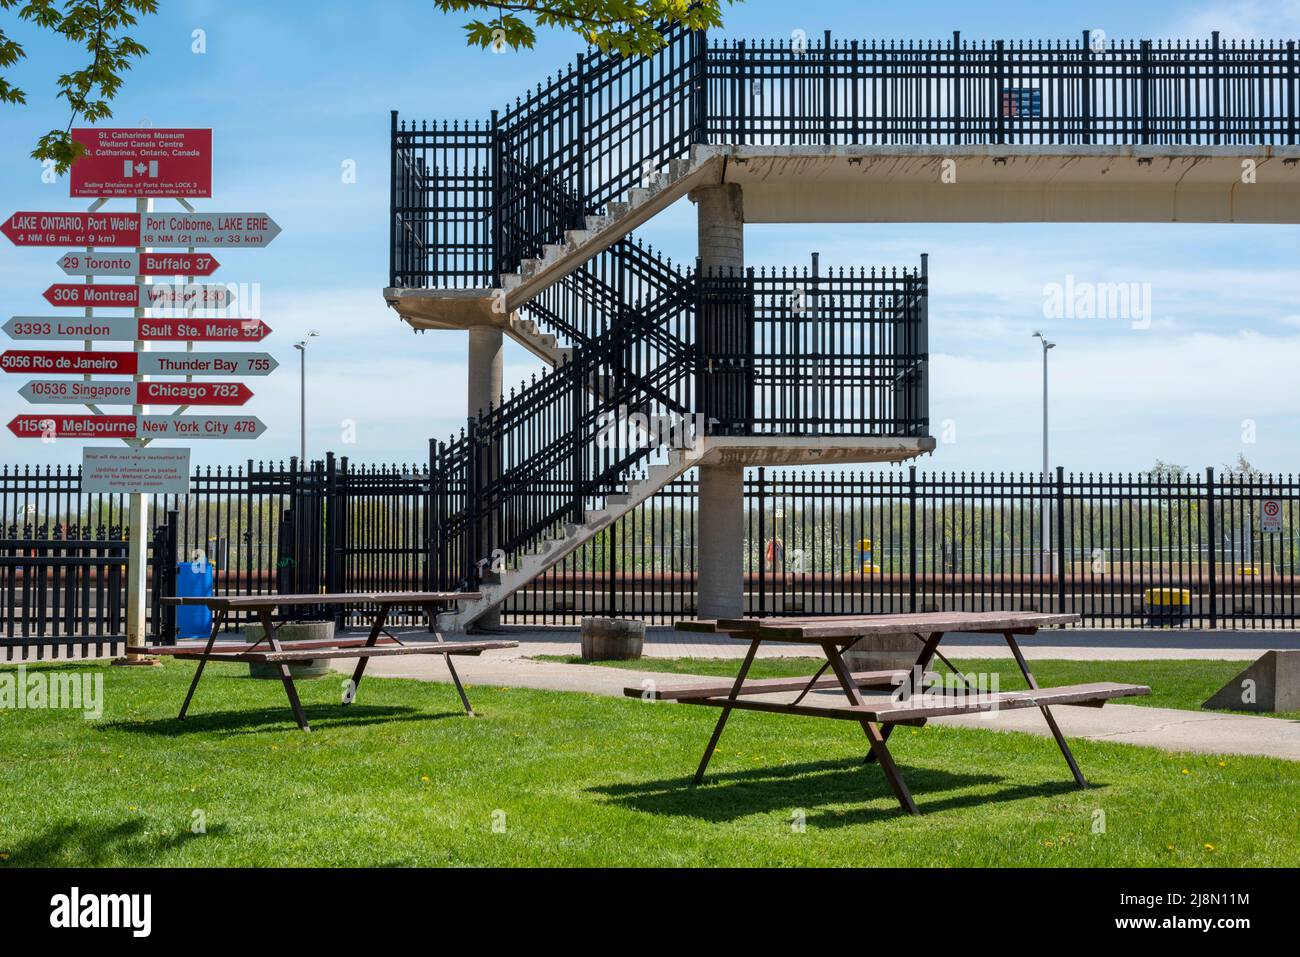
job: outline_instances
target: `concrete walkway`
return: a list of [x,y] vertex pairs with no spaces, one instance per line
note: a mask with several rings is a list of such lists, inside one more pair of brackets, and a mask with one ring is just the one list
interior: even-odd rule
[[[1208,659],[1253,661],[1269,649],[1300,649],[1300,631],[1127,630],[1061,629],[1044,631],[1032,637],[1019,638],[1027,658],[1079,660]],[[648,627],[643,655],[650,658],[696,657],[715,658],[742,658],[747,648],[746,641],[705,633],[683,632],[667,627]],[[505,653],[511,656],[576,655],[581,651],[576,628],[511,626],[490,635],[519,641],[519,650]],[[1012,658],[1005,642],[996,636],[954,633],[945,638],[942,648],[949,657],[976,658]],[[819,653],[806,645],[766,643],[760,646],[759,657],[819,657]],[[394,630],[398,634],[420,635],[419,631]]]
[[[1112,704],[1102,708],[1059,707],[1053,710],[1064,733],[1073,738],[1114,741],[1178,752],[1266,756],[1300,761],[1300,720]],[[577,655],[579,642],[573,629],[535,630],[503,629],[503,636],[520,641],[520,647],[456,659],[458,671],[467,684],[581,692],[624,697],[624,688],[650,682],[681,683],[691,678],[678,674],[530,660],[533,655]],[[1089,659],[1199,658],[1252,659],[1270,648],[1300,647],[1295,633],[1221,632],[1172,633],[1120,632],[1092,633],[1066,631],[1043,634],[1032,648],[1025,642],[1026,657]],[[650,628],[645,645],[645,657],[741,657],[745,643],[709,635]],[[367,671],[369,675],[435,681],[451,680],[443,659],[432,655],[372,659]],[[1002,731],[1020,731],[1047,736],[1049,731],[1036,708],[1001,712],[989,717],[969,716],[935,719],[935,723]],[[961,647],[948,653],[963,657],[1011,657],[1004,646],[989,645],[987,636],[956,636],[945,641]],[[770,645],[759,650],[764,657],[810,656],[806,645]],[[351,671],[352,661],[336,662],[339,671]],[[842,703],[842,696],[826,695],[827,704]],[[421,632],[407,632],[403,640],[417,639]]]

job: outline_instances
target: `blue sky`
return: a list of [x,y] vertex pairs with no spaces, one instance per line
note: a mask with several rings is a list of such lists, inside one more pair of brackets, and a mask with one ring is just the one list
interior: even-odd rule
[[[206,126],[214,128],[214,197],[203,210],[268,210],[285,230],[269,249],[222,252],[221,281],[261,283],[261,315],[275,332],[264,344],[283,364],[272,377],[250,382],[257,395],[247,407],[270,426],[257,442],[198,443],[193,455],[200,464],[286,457],[297,449],[297,338],[316,328],[309,359],[309,451],[335,450],[362,462],[419,461],[430,436],[446,437],[465,417],[464,333],[413,334],[385,305],[389,109],[414,118],[480,118],[573,59],[581,44],[563,33],[543,33],[535,51],[499,55],[465,48],[460,17],[443,17],[427,2],[164,0],[161,13],[135,31],[152,53],[132,70],[115,107],[113,125]],[[1080,471],[1138,470],[1160,459],[1198,468],[1233,461],[1240,452],[1265,471],[1294,471],[1300,452],[1295,412],[1300,394],[1300,312],[1294,227],[1032,225],[750,226],[746,256],[755,265],[802,264],[816,250],[826,265],[904,265],[931,253],[932,432],[947,437],[925,466],[1000,471],[1039,467],[1039,350],[1029,333],[1042,326],[1060,345],[1053,353],[1053,464]],[[931,38],[959,29],[968,38],[1075,38],[1083,28],[1104,29],[1111,38],[1206,36],[1285,38],[1300,35],[1300,2],[997,3],[975,11],[969,3],[749,0],[728,10],[728,35],[759,38],[830,29],[840,37]],[[47,185],[28,153],[39,134],[68,120],[53,94],[55,74],[81,62],[74,51],[5,15],[3,29],[28,44],[29,58],[9,73],[30,95],[28,107],[0,107],[0,211],[83,208],[68,197],[66,180]],[[1151,283],[1152,323],[1144,330],[1119,320],[1042,319],[1043,286],[1072,276],[1081,281]],[[63,275],[54,265],[59,249],[21,249],[0,245],[0,313],[48,314],[41,292]],[[683,201],[639,232],[676,259],[694,256],[693,208]],[[5,430],[0,437],[0,461],[79,462],[81,442],[16,440]],[[15,393],[26,378],[9,374],[0,385],[0,418],[32,410]],[[537,366],[513,347],[507,356],[506,383],[521,381]],[[194,30],[205,31],[206,53],[192,52]],[[355,162],[356,183],[343,183],[343,163]],[[345,442],[347,422],[355,423],[355,442]]]

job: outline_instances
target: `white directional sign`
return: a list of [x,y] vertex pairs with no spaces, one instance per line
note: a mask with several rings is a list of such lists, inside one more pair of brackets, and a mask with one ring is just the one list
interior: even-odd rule
[[138,416],[137,436],[141,438],[232,439],[253,439],[261,435],[267,428],[257,416],[207,415],[183,415],[177,416],[155,415]]
[[137,374],[172,375],[210,375],[233,376],[237,375],[268,376],[279,364],[269,353],[238,352],[190,353],[186,352],[137,352]]
[[56,437],[141,439],[162,438],[206,439],[254,439],[265,431],[265,424],[255,416],[201,415],[101,415],[54,413],[33,413],[16,416],[8,425],[11,432],[19,438],[52,438]]
[[59,404],[70,402],[93,405],[164,405],[243,406],[254,395],[243,382],[205,382],[156,380],[141,382],[126,380],[37,379],[27,382],[18,392],[30,404]]
[[53,283],[42,295],[52,306],[72,308],[191,308],[201,309],[224,308],[235,298],[231,289],[221,284],[185,283],[122,284],[78,283]]
[[210,276],[220,265],[214,256],[204,253],[106,251],[67,251],[56,261],[65,274],[75,276],[155,276],[159,275]]
[[14,316],[0,327],[10,338],[17,340],[46,340],[155,341],[164,340],[183,341],[257,342],[272,330],[259,320],[190,317],[182,318],[90,317]]
[[19,211],[0,224],[0,231],[18,246],[180,247],[265,247],[280,233],[280,227],[264,212],[79,213]]

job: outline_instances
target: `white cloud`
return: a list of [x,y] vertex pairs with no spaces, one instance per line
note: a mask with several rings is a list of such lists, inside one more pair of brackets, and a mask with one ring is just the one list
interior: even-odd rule
[[1300,30],[1300,2],[1296,0],[1237,0],[1205,6],[1187,15],[1175,25],[1167,35],[1172,38],[1205,38],[1218,29],[1224,39],[1262,39],[1273,40],[1295,36]]

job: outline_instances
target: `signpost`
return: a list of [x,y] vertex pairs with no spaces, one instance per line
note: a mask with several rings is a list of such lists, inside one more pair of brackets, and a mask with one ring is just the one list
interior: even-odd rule
[[[255,415],[183,415],[190,406],[243,406],[253,394],[243,382],[194,382],[192,376],[266,376],[278,365],[267,352],[193,352],[194,342],[258,342],[271,331],[258,319],[205,318],[201,311],[228,307],[233,297],[225,285],[194,282],[195,277],[210,277],[219,266],[215,256],[198,250],[213,247],[262,248],[274,240],[281,228],[264,212],[196,212],[187,200],[212,195],[212,136],[208,129],[92,129],[72,130],[73,140],[85,150],[72,166],[69,195],[95,199],[86,212],[16,212],[0,224],[0,231],[19,247],[70,246],[56,262],[65,275],[85,278],[83,283],[54,283],[43,294],[51,306],[84,310],[80,316],[14,316],[2,328],[12,339],[81,342],[82,349],[12,349],[0,353],[0,371],[41,375],[25,383],[19,393],[33,406],[72,402],[88,408],[88,413],[38,412],[16,416],[7,426],[16,437],[120,438],[128,448],[83,448],[82,491],[128,493],[127,644],[144,645],[149,494],[188,491],[190,450],[149,447],[158,438],[221,440],[257,438],[266,427]],[[103,212],[104,202],[113,197],[134,197],[135,212]],[[154,211],[152,197],[174,198],[182,209],[169,212]],[[94,351],[96,341],[131,342],[131,351]],[[153,341],[185,341],[186,351],[151,351]],[[94,314],[98,308],[132,309],[131,315],[103,317]],[[152,284],[153,276],[185,277],[180,285]],[[172,415],[150,414],[150,405],[175,405]],[[129,414],[105,414],[99,406],[129,406]],[[176,310],[176,318],[149,314],[154,309]],[[130,277],[123,283],[98,282],[97,277]],[[150,381],[150,376],[184,377],[181,381]],[[99,375],[129,376],[121,380],[94,380]],[[178,248],[179,252],[157,252],[154,247]]]
[[70,402],[91,405],[164,405],[243,406],[254,394],[243,382],[222,383],[148,381],[144,382],[65,380],[31,380],[18,391],[30,404],[54,404]]
[[281,230],[268,214],[257,212],[195,213],[185,211],[161,214],[154,213],[44,212],[19,211],[0,224],[0,231],[17,246],[182,247],[229,247],[260,248],[269,245]]
[[249,439],[259,437],[265,430],[265,424],[255,416],[189,415],[115,415],[35,413],[17,416],[8,423],[9,430],[18,438],[46,438],[59,437],[141,439],[164,438],[210,439]]
[[0,355],[0,369],[12,373],[144,375],[209,375],[232,376],[236,375],[267,376],[278,366],[278,362],[266,352],[235,352],[196,353],[192,352],[101,352],[46,350],[7,350]]
[[235,296],[226,285],[189,283],[173,284],[126,284],[54,283],[46,289],[42,296],[53,306],[75,308],[187,308],[202,309],[223,308],[230,304]]
[[101,252],[93,251],[67,251],[56,261],[65,274],[77,276],[134,276],[181,275],[203,277],[210,276],[221,265],[215,257],[206,253]]
[[93,198],[158,196],[196,198],[211,196],[211,165],[212,131],[208,129],[122,129],[82,128],[72,130],[72,141],[86,149],[70,169],[71,196]]
[[68,319],[58,317],[14,316],[0,327],[13,340],[175,341],[236,342],[258,342],[272,330],[259,320],[188,318],[93,317]]
[[190,468],[190,448],[147,447],[143,448],[88,447],[83,450],[81,489],[83,493],[132,494],[142,491],[158,494],[186,494],[189,490]]

